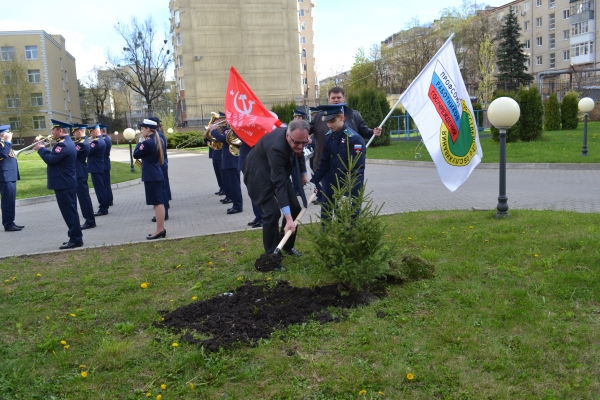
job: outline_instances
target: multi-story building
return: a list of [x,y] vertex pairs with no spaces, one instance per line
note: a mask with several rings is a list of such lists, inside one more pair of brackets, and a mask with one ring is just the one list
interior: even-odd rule
[[[276,2],[267,2],[259,0],[237,0],[226,2],[218,0],[170,0],[172,43],[178,94],[178,108],[179,125],[198,126],[207,121],[211,111],[223,110],[230,67],[234,67],[265,106],[282,101],[301,101],[303,97],[303,76],[302,72],[299,16],[299,0],[283,0]],[[310,77],[307,64],[306,82],[308,88]],[[310,26],[306,22],[305,31]],[[309,49],[305,52],[309,59]]]
[[70,122],[81,123],[81,117],[75,59],[66,49],[64,36],[54,35],[41,31],[18,31],[0,32],[0,68],[2,79],[0,91],[4,96],[0,100],[0,120],[1,124],[10,123],[12,131],[27,130],[25,136],[35,136],[37,131],[48,131],[50,127],[50,118]]
[[303,97],[312,104],[319,96],[319,84],[316,71],[314,51],[315,47],[314,38],[314,15],[315,5],[314,0],[298,0],[299,29],[300,35],[301,59],[302,87]]

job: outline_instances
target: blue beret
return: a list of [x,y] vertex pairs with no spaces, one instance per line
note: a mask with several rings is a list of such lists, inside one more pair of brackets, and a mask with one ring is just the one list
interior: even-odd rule
[[52,128],[52,129],[57,128],[70,128],[74,125],[72,125],[68,123],[52,119],[51,118]]
[[302,116],[303,118],[306,117],[306,113],[304,111],[300,110],[294,110],[293,113],[294,116]]
[[84,129],[84,131],[87,127],[87,125],[83,124],[71,124],[73,125],[72,129],[73,131],[75,130]]
[[343,114],[344,112],[344,108],[345,104],[332,104],[330,105],[322,105],[317,107],[317,109],[323,112],[323,121],[328,121],[333,119],[341,113]]
[[92,125],[88,125],[87,128],[91,130],[98,129],[100,128],[100,125],[98,124],[90,124]]
[[1,125],[0,128],[0,133],[3,133],[10,130],[11,126],[9,125]]

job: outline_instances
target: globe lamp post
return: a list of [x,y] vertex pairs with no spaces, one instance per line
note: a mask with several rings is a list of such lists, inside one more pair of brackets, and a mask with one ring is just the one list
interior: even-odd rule
[[488,109],[488,118],[491,124],[499,130],[500,148],[499,177],[499,193],[497,209],[495,216],[497,218],[509,217],[506,191],[506,131],[512,127],[518,120],[520,116],[520,109],[518,103],[513,99],[506,97],[500,97],[492,102]]
[[588,115],[593,109],[595,105],[594,100],[588,97],[580,99],[578,106],[579,110],[584,113],[584,132],[583,139],[582,156],[588,156],[587,141],[587,131]]
[[168,134],[172,134],[174,132],[172,128],[168,128],[167,131]]
[[119,142],[118,144],[119,139],[118,136],[119,132],[117,131],[115,131],[114,134],[116,138],[117,144],[118,146]]
[[124,138],[129,141],[130,161],[130,170],[131,172],[135,172],[132,153],[132,141],[135,137],[135,131],[131,128],[126,128],[123,133]]

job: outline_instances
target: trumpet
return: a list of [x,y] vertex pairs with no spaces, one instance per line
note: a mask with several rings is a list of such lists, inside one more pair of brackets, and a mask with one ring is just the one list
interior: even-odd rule
[[51,144],[53,137],[54,136],[50,135],[44,137],[40,135],[36,137],[34,142],[28,146],[16,151],[14,151],[15,157],[18,157],[23,151],[30,150],[25,153],[26,154],[30,154],[34,152],[36,150],[30,149],[33,147],[38,144],[39,144],[43,143],[45,147]]
[[216,124],[220,128],[218,129],[222,129],[226,126],[227,122],[224,117],[220,117],[218,113],[214,112],[211,112],[211,118],[209,122],[209,125],[205,126],[205,132],[204,136],[207,142],[208,146],[215,150],[221,150],[223,144],[215,140],[211,133],[209,129],[210,125]]

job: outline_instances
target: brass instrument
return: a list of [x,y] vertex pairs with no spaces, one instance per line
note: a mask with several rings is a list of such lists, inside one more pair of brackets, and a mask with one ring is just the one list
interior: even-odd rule
[[207,145],[214,150],[221,150],[223,144],[215,140],[211,133],[209,129],[210,125],[214,124],[219,125],[219,130],[221,130],[227,122],[225,117],[220,117],[218,113],[214,112],[211,112],[211,118],[208,125],[205,128],[205,132],[204,137],[207,141]]
[[45,148],[46,147],[51,144],[53,138],[52,134],[45,137],[44,137],[40,135],[36,137],[34,142],[28,146],[16,151],[14,151],[15,157],[17,157],[24,151],[29,149],[25,154],[29,154],[35,151],[36,150],[30,150],[31,148],[38,144],[43,143],[44,143]]
[[234,156],[239,156],[240,154],[240,148],[242,144],[242,142],[232,129],[229,129],[229,130],[226,135],[226,140],[229,145],[229,149],[230,153]]

